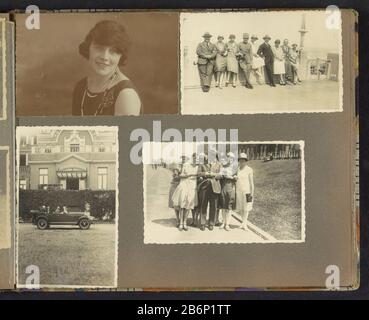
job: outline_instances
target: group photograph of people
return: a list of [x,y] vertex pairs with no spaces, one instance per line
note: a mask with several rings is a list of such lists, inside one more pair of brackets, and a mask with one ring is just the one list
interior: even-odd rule
[[[180,242],[275,242],[301,239],[302,206],[301,167],[302,147],[298,144],[244,144],[233,149],[219,150],[211,146],[204,151],[185,152],[175,161],[163,158],[145,166],[144,192],[145,200],[145,243],[155,242],[163,243]],[[279,213],[283,214],[284,224],[272,226],[278,222]],[[282,201],[279,209],[278,201]],[[286,209],[286,204],[291,207]],[[269,181],[273,177],[274,181]]]
[[243,77],[244,88],[253,89],[250,78],[251,74],[255,77],[256,83],[260,85],[265,84],[275,87],[276,83],[280,85],[295,85],[301,82],[298,75],[300,52],[296,43],[294,43],[290,46],[289,39],[284,39],[282,45],[280,39],[276,39],[272,45],[270,44],[271,38],[268,34],[263,36],[263,43],[257,46],[256,42],[259,38],[254,34],[250,37],[249,33],[244,33],[242,42],[237,43],[235,34],[230,34],[226,43],[223,35],[218,35],[216,44],[211,42],[212,36],[208,31],[203,34],[204,40],[198,46],[196,52],[198,56],[197,66],[198,66],[201,88],[203,92],[209,92],[214,77],[216,88],[221,89],[229,86],[236,87],[238,75]]
[[[340,108],[341,64],[341,47],[340,30],[326,28],[326,14],[322,11],[307,12],[302,11],[280,12],[225,13],[182,13],[181,24],[181,67],[182,113],[187,114],[293,112],[303,111],[336,110]],[[268,19],[268,24],[263,23]]]

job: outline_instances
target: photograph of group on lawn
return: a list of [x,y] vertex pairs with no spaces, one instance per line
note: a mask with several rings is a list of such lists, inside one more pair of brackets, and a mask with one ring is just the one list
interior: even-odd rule
[[298,241],[303,239],[303,205],[302,173],[303,162],[303,143],[285,143],[245,144],[241,143],[232,149],[229,144],[224,152],[211,145],[205,147],[205,152],[201,152],[194,146],[192,153],[188,150],[178,157],[177,161],[167,158],[163,158],[150,164],[145,164],[144,183],[145,195],[145,242],[171,243],[176,242],[261,242]]

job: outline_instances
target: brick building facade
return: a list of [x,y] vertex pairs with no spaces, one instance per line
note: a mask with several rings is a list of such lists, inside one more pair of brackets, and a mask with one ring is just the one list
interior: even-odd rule
[[20,189],[33,190],[41,189],[56,190],[116,190],[117,142],[117,132],[113,131],[91,130],[51,130],[43,129],[32,135],[22,135],[17,143],[20,143],[19,172],[19,185]]

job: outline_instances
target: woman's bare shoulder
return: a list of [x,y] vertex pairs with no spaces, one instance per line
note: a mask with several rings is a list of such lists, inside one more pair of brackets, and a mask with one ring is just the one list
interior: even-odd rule
[[138,94],[134,88],[125,88],[120,91],[115,104],[115,115],[139,115],[141,110],[141,102],[140,98]]

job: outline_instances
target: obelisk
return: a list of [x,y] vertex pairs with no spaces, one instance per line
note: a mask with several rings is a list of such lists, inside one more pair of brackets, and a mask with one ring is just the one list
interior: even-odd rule
[[307,73],[310,72],[307,68],[307,55],[304,46],[305,34],[308,32],[306,28],[306,15],[304,14],[303,13],[302,18],[301,27],[299,31],[300,35],[300,44],[299,48],[300,52],[300,65],[299,76],[301,80],[303,80],[307,78]]

